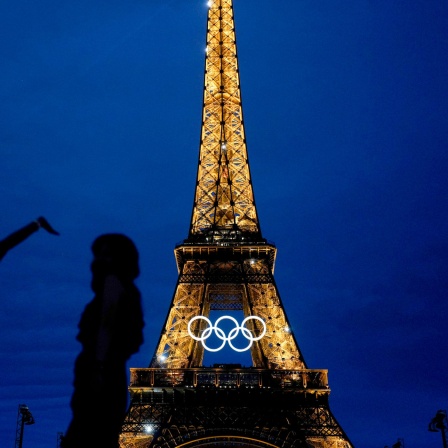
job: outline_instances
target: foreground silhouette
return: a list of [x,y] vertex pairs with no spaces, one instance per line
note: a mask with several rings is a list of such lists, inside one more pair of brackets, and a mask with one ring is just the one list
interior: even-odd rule
[[7,237],[0,241],[0,262],[9,250],[15,247],[41,228],[54,235],[59,235],[59,233],[55,230],[52,227],[44,217],[39,217],[39,218],[9,235]]
[[75,362],[74,373],[74,390],[71,401],[72,419],[60,445],[64,448],[117,448],[121,426],[125,417],[128,399],[126,363],[130,356],[138,351],[143,341],[143,330],[144,324],[140,293],[133,281],[139,276],[138,253],[132,241],[123,234],[105,234],[97,238],[92,245],[93,261],[91,265],[92,277],[91,287],[95,294],[93,300],[86,305],[81,317],[77,339],[82,345],[82,349]]

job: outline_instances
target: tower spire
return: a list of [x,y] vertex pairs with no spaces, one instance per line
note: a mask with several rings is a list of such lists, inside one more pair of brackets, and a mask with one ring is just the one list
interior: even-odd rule
[[189,239],[197,240],[204,239],[211,242],[230,235],[234,238],[242,233],[260,237],[260,230],[255,203],[250,173],[244,128],[232,0],[210,0],[208,12],[202,123],[196,189],[189,235]]

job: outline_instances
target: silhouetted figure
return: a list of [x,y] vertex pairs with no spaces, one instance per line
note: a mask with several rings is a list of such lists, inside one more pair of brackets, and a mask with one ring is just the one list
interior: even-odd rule
[[138,351],[143,341],[143,330],[144,324],[140,293],[133,281],[139,275],[138,252],[132,241],[123,234],[105,234],[97,238],[92,245],[93,261],[91,265],[92,277],[91,287],[95,294],[93,300],[87,304],[80,319],[77,339],[82,345],[82,349],[75,362],[74,373],[74,390],[71,401],[72,419],[61,444],[63,448],[116,448],[123,421],[127,410],[128,387],[126,363],[130,356]]
[[44,229],[48,232],[55,235],[59,235],[58,231],[55,231],[44,217],[41,217],[27,225],[14,232],[2,240],[0,242],[0,262],[8,251],[16,246],[26,239],[31,235],[37,231],[42,227]]

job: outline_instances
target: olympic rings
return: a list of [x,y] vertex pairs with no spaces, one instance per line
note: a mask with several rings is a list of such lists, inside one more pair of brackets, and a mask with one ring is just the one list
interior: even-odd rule
[[[237,320],[230,316],[226,315],[219,317],[216,321],[214,326],[206,316],[196,316],[191,319],[188,324],[188,333],[195,341],[201,341],[203,346],[207,351],[216,352],[222,349],[228,341],[230,346],[234,351],[243,352],[250,349],[254,341],[260,340],[266,333],[266,324],[259,316],[249,316],[244,319],[240,326]],[[245,324],[252,319],[258,320],[263,326],[263,332],[258,336],[254,337],[249,329],[245,327]],[[202,333],[200,337],[194,335],[191,329],[192,323],[200,318],[207,322],[208,326]],[[245,338],[249,341],[248,345],[242,349],[237,348],[232,344],[232,340],[236,338],[240,331]],[[211,348],[206,345],[205,340],[211,336],[213,332],[222,342],[218,348]],[[232,321],[236,327],[229,331],[227,337],[223,330],[217,326],[218,324],[225,319]]]

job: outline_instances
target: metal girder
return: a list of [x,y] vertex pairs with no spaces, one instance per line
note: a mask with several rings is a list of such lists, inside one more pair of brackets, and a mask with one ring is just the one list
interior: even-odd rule
[[[142,437],[148,427],[150,434],[146,435],[147,447],[173,447],[191,444],[196,447],[213,443],[225,445],[225,437],[239,437],[240,444],[249,446],[248,439],[273,446],[284,447],[318,447],[351,448],[346,436],[328,407],[328,389],[326,382],[326,371],[283,371],[239,369],[209,369],[203,374],[217,377],[211,385],[206,378],[193,378],[200,375],[201,369],[183,369],[177,372],[160,369],[133,369],[131,387],[131,407],[123,426],[121,447],[131,447],[124,442],[132,442],[138,434]],[[247,374],[256,380],[245,382],[240,379]],[[218,436],[223,437],[220,441],[214,439]]]
[[[162,366],[168,368],[188,368],[202,365],[203,347],[190,337],[187,328],[190,320],[197,315],[209,316],[210,310],[219,309],[223,302],[222,297],[227,295],[227,301],[233,305],[224,309],[242,309],[245,316],[256,315],[264,321],[266,326],[266,335],[260,340],[255,342],[251,349],[253,363],[255,367],[294,369],[302,369],[306,367],[283,308],[276,284],[267,259],[257,257],[257,250],[247,258],[241,257],[239,250],[232,261],[230,251],[226,251],[226,260],[220,260],[215,253],[203,252],[197,254],[200,259],[188,260],[181,266],[177,286],[151,367]],[[199,334],[205,330],[198,321],[193,330]],[[261,330],[255,325],[255,330]]]

